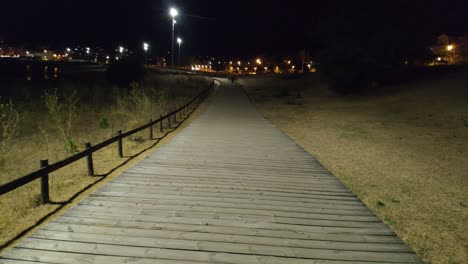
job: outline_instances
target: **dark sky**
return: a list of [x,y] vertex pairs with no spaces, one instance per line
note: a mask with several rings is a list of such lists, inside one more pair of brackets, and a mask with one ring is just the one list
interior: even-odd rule
[[155,53],[162,54],[169,51],[171,44],[171,20],[168,14],[168,8],[172,6],[177,7],[181,13],[177,20],[177,32],[184,40],[184,51],[190,55],[235,56],[244,56],[282,54],[294,54],[303,47],[314,47],[315,40],[311,37],[319,24],[344,12],[350,12],[357,16],[362,15],[367,12],[381,12],[375,4],[380,2],[399,3],[390,5],[391,12],[397,16],[404,16],[409,22],[424,28],[431,35],[435,36],[440,33],[457,34],[468,34],[468,1],[456,0],[445,1],[385,0],[373,0],[372,10],[365,10],[370,6],[363,0],[346,1],[308,0],[301,1],[231,0],[116,0],[112,1],[96,0],[50,0],[46,1],[32,0],[22,0],[8,1],[0,0],[0,36],[7,40],[32,43],[41,43],[53,46],[66,46],[74,44],[113,46],[120,44],[137,47],[145,40],[150,42]]

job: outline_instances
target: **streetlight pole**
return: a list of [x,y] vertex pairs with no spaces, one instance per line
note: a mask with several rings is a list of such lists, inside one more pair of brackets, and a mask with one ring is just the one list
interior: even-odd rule
[[182,40],[179,36],[177,39],[177,41],[179,46],[178,59],[178,65],[180,68],[181,64],[181,48]]
[[175,8],[171,8],[170,10],[170,14],[172,17],[172,54],[171,52],[172,58],[172,67],[174,67],[174,52],[175,30],[175,26],[176,22],[175,18],[178,14],[178,12]]

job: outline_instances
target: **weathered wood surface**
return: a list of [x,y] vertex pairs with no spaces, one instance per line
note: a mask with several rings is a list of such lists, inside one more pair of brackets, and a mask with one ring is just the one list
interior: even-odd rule
[[3,255],[0,263],[12,264],[47,263],[282,263],[420,263],[419,258],[351,192],[310,155],[270,123],[260,116],[239,87],[226,84],[218,88],[209,109],[169,143],[33,234]]

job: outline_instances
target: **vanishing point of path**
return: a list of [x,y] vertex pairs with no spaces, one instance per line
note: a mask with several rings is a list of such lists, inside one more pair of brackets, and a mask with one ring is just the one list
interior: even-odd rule
[[132,263],[136,264],[157,263],[282,263],[411,263],[420,262],[419,258],[347,188],[304,150],[260,115],[239,87],[225,84],[218,87],[206,112],[181,132],[169,143],[21,242],[2,256],[0,263],[11,264],[42,263]]

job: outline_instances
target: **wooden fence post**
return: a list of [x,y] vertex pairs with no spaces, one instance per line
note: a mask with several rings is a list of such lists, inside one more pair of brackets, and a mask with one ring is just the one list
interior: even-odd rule
[[163,124],[162,115],[160,115],[160,132],[163,132]]
[[[87,154],[87,163],[88,175],[90,176],[94,176],[94,170],[92,154],[91,152],[88,156]],[[91,143],[86,143],[85,146],[86,149],[90,149],[91,147]]]
[[[118,141],[118,154],[121,159],[123,156],[123,145],[121,137]],[[121,135],[122,134],[122,130],[118,130],[117,133],[117,135]]]
[[167,119],[168,123],[168,127],[171,128],[171,126],[170,115],[168,115]]
[[[149,140],[153,140],[153,125],[151,124],[149,128]],[[150,119],[150,123],[154,122],[152,121],[154,120]]]
[[[45,173],[45,174],[41,176],[41,198],[43,203],[49,203],[50,199],[49,192],[49,177],[48,173]],[[48,160],[40,160],[40,168],[44,168],[48,167]]]

